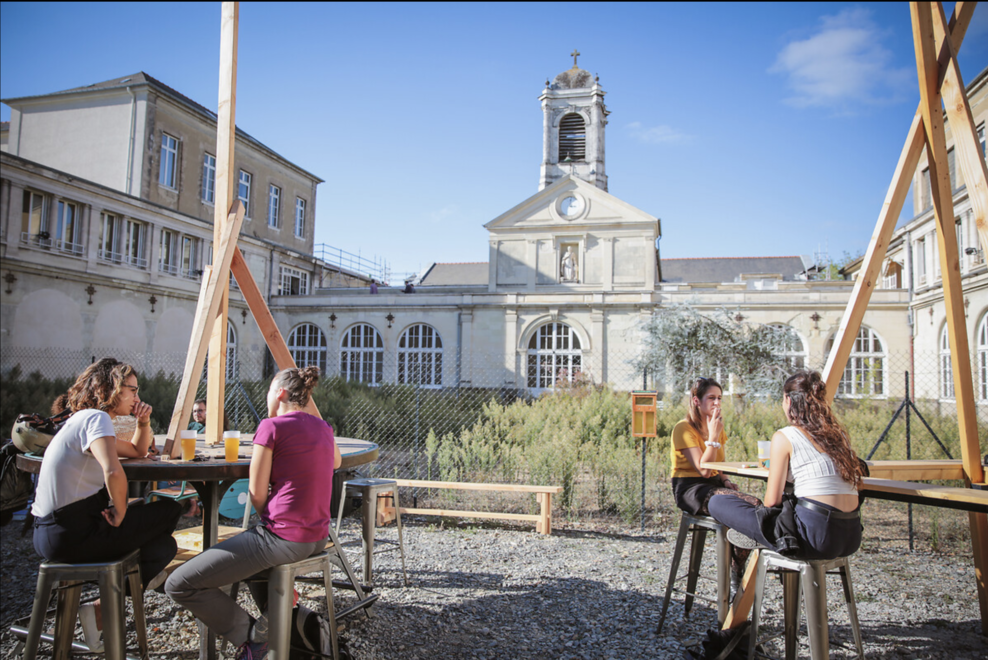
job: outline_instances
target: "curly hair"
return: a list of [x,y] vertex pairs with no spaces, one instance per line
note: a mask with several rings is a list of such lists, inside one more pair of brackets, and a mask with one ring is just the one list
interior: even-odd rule
[[302,407],[307,405],[312,391],[319,381],[320,375],[320,369],[314,366],[299,368],[291,368],[280,371],[273,380],[276,387],[283,388],[288,392],[288,401]]
[[862,475],[858,457],[851,447],[847,431],[835,417],[826,395],[826,385],[819,372],[802,370],[795,373],[786,380],[783,389],[784,394],[789,398],[788,419],[791,424],[807,432],[813,439],[833,461],[839,474],[844,481],[859,486]]
[[687,420],[689,424],[694,430],[700,434],[700,437],[706,439],[707,431],[700,414],[699,407],[694,401],[701,401],[706,394],[711,388],[715,387],[719,389],[723,392],[723,388],[714,378],[701,378],[695,380],[691,386],[687,412]]
[[87,367],[78,377],[67,393],[68,407],[74,412],[86,409],[96,409],[107,411],[115,407],[119,399],[123,383],[132,375],[137,375],[136,370],[130,365],[119,361],[114,358],[103,358]]

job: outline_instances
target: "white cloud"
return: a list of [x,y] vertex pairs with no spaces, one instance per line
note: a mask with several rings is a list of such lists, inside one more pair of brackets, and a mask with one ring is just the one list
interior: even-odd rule
[[628,124],[626,127],[630,132],[633,137],[641,142],[651,144],[672,143],[687,140],[692,137],[666,125],[660,125],[652,127],[646,127],[637,121]]
[[834,16],[822,16],[820,30],[806,39],[792,41],[783,48],[769,72],[787,75],[789,88],[795,93],[785,101],[796,107],[832,107],[848,111],[861,104],[879,104],[897,99],[908,86],[911,79],[915,85],[915,71],[908,68],[895,68],[892,63],[892,53],[880,43],[886,36],[871,20],[869,11],[858,8],[844,10]]

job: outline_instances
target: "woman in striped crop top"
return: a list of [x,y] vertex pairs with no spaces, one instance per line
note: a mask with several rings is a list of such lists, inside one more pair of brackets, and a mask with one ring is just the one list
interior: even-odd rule
[[[776,432],[772,439],[768,480],[763,505],[770,507],[781,504],[786,483],[791,481],[796,498],[795,517],[801,556],[810,559],[828,559],[853,554],[860,545],[862,528],[860,523],[858,489],[861,483],[861,472],[856,454],[851,448],[847,432],[834,416],[826,395],[826,385],[818,372],[799,371],[786,381],[783,390],[783,408],[790,425]],[[756,515],[757,508],[737,498],[714,495],[708,504],[711,515],[722,523],[762,545],[773,547],[763,534]],[[733,541],[739,541],[737,534],[729,534]]]

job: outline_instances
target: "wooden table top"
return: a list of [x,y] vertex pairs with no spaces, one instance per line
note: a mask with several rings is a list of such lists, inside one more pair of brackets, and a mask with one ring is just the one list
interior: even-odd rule
[[[907,481],[958,480],[964,479],[962,460],[941,459],[943,460],[889,460],[867,461],[871,477],[876,478]],[[718,462],[702,463],[703,467],[708,467],[733,474],[758,478],[767,478],[768,471],[759,467],[757,461],[749,462]]]
[[[170,460],[159,457],[136,459],[121,459],[127,478],[134,480],[186,480],[191,481],[235,479],[247,478],[252,450],[253,434],[242,434],[238,462],[228,462],[224,460],[224,444],[207,445],[203,439],[197,439],[196,457],[207,457],[208,460],[192,461]],[[342,456],[341,469],[353,467],[372,462],[378,458],[379,450],[377,443],[349,438],[337,437],[336,441],[340,448]],[[17,468],[35,474],[40,471],[41,457],[24,455],[17,455]],[[165,436],[159,435],[154,437],[158,446],[162,446]]]

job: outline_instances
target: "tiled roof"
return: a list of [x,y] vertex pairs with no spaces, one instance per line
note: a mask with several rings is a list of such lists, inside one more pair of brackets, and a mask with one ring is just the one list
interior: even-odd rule
[[486,286],[488,282],[489,267],[487,262],[470,262],[468,263],[435,263],[428,271],[417,286],[454,286],[458,285],[475,286]]
[[670,283],[723,283],[739,281],[741,275],[750,274],[780,274],[785,281],[796,280],[796,275],[803,272],[805,268],[802,258],[798,256],[783,256],[781,257],[742,257],[661,259],[662,281]]

